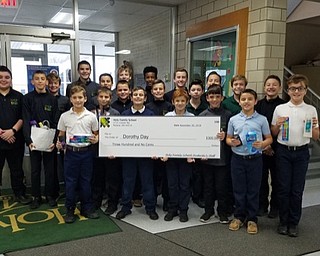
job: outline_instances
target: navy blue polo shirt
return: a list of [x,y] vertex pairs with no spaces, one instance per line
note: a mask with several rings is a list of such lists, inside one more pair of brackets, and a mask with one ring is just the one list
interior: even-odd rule
[[[11,129],[16,123],[19,119],[22,119],[22,113],[23,95],[19,92],[11,88],[8,94],[4,95],[3,96],[0,92],[0,128],[4,130],[9,129]],[[14,144],[10,144],[3,140],[0,140],[0,149],[11,149],[21,145],[23,141],[22,129],[20,129],[15,136],[16,140]]]

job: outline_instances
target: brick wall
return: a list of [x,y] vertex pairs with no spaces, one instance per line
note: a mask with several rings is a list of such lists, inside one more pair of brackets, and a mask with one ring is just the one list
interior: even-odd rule
[[170,20],[170,9],[156,16],[144,23],[119,33],[119,50],[128,49],[132,50],[130,55],[119,55],[119,66],[126,60],[132,62],[134,73],[137,74],[142,73],[145,66],[156,66],[158,69],[158,78],[165,80],[165,76],[170,73],[170,60],[171,38],[170,31],[171,33]]

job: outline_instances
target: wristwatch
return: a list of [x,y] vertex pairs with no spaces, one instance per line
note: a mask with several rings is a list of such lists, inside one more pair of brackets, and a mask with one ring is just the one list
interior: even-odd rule
[[11,128],[14,134],[18,133],[16,132],[18,131],[14,128]]

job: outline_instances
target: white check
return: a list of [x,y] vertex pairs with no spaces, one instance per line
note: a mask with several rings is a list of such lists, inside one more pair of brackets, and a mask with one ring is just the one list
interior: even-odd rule
[[109,116],[100,118],[99,143],[99,156],[104,157],[108,156],[125,157],[150,157],[154,156],[161,157],[166,156],[170,158],[220,158],[220,142],[216,135],[220,130],[220,117],[166,117],[150,116],[146,117],[140,116]]

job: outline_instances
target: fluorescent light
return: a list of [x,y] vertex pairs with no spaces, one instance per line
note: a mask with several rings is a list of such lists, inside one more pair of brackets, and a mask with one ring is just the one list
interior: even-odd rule
[[121,50],[114,53],[117,54],[127,54],[125,55],[130,54],[131,54],[131,51],[129,50]]
[[200,49],[197,50],[199,51],[213,51],[221,49],[228,48],[228,46],[213,46],[209,47]]
[[[49,22],[52,23],[66,24],[71,25],[73,22],[73,15],[70,13],[62,12],[58,12],[55,16],[51,18]],[[79,22],[80,22],[89,16],[87,15],[83,15],[79,14]]]

